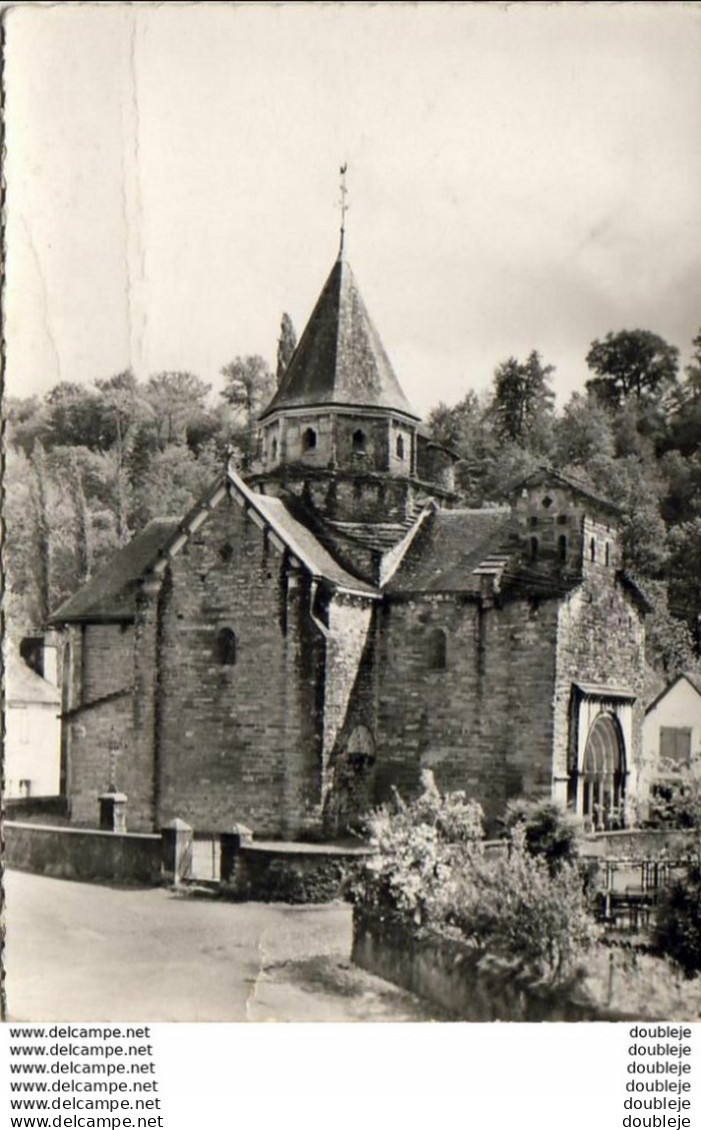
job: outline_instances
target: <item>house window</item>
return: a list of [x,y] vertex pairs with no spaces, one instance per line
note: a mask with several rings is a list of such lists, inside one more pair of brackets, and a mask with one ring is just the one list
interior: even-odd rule
[[360,428],[353,432],[352,442],[353,446],[353,451],[357,453],[364,453],[366,449],[366,441],[365,434]]
[[659,755],[661,760],[676,768],[689,765],[691,758],[691,739],[692,733],[691,728],[677,727],[660,727]]
[[558,553],[559,561],[562,563],[566,562],[567,558],[567,537],[564,535],[560,535],[558,539]]
[[316,448],[317,444],[317,436],[316,431],[310,427],[303,432],[303,446],[304,450],[312,450]]
[[217,657],[220,664],[227,666],[232,666],[236,664],[237,658],[237,645],[236,634],[231,628],[225,627],[220,630],[217,636],[216,645]]
[[398,459],[403,460],[405,456],[404,441],[403,437],[399,435],[396,440],[396,454]]
[[446,669],[447,663],[447,639],[445,631],[441,629],[432,629],[428,634],[426,642],[427,658],[427,665],[430,670],[442,670]]

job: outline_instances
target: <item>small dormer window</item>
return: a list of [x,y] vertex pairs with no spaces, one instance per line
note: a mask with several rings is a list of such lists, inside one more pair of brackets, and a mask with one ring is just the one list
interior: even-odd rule
[[398,435],[396,441],[396,454],[398,459],[404,460],[405,456],[404,440],[402,435]]
[[309,427],[303,432],[303,447],[305,451],[307,451],[315,449],[317,445],[317,433],[313,428]]
[[366,439],[365,434],[362,429],[357,429],[353,434],[352,441],[354,453],[365,453],[366,449]]

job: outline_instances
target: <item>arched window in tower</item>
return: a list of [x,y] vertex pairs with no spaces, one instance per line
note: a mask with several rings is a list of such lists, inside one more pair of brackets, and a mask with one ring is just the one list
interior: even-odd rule
[[309,427],[303,432],[303,449],[307,451],[315,449],[317,445],[317,433],[313,428]]
[[361,428],[354,431],[352,439],[353,451],[355,453],[365,453],[366,449],[366,439],[365,434]]
[[404,460],[405,454],[404,440],[402,435],[398,435],[396,441],[396,455],[399,460]]
[[230,627],[223,627],[218,633],[216,639],[216,653],[218,662],[223,666],[232,666],[236,664],[237,658],[237,641],[235,632]]
[[589,544],[589,552],[590,560],[593,564],[596,560],[596,538],[592,537]]
[[529,543],[529,556],[531,561],[535,561],[537,559],[539,550],[539,542],[537,537],[531,536]]
[[607,567],[610,566],[611,559],[610,544],[608,541],[605,544],[605,564]]
[[272,461],[276,461],[278,454],[278,442],[276,437],[273,437],[271,445],[271,455]]
[[426,639],[426,645],[427,665],[430,670],[445,670],[447,665],[447,638],[444,629],[431,629],[428,633]]
[[559,536],[558,541],[558,558],[561,563],[565,563],[567,559],[567,538],[564,534]]

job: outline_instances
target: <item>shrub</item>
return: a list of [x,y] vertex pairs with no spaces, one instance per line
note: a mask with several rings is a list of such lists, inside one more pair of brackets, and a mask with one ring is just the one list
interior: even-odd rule
[[480,960],[489,960],[531,980],[560,985],[578,970],[578,961],[598,932],[587,910],[577,867],[566,859],[557,835],[550,844],[554,866],[545,850],[536,853],[526,849],[526,827],[521,820],[513,825],[509,858],[485,854],[482,842],[482,815],[480,806],[457,793],[441,796],[430,779],[423,795],[408,805],[396,794],[394,805],[377,810],[369,820],[370,838],[378,850],[356,882],[353,898],[368,916],[396,916],[412,929],[426,927],[461,937],[473,947]]
[[663,775],[667,768],[669,775],[655,783],[650,795],[648,813],[646,822],[647,826],[658,828],[693,829],[701,829],[701,758],[693,758],[691,765],[682,769],[661,762],[657,770]]
[[513,840],[515,833],[523,831],[525,850],[534,857],[544,859],[552,874],[556,874],[564,864],[574,863],[579,858],[581,827],[576,817],[551,800],[532,800],[511,800],[507,806],[504,822],[507,839]]
[[663,893],[658,908],[653,935],[653,944],[659,952],[671,958],[690,979],[701,971],[701,861],[697,860],[688,865],[683,875],[672,882]]

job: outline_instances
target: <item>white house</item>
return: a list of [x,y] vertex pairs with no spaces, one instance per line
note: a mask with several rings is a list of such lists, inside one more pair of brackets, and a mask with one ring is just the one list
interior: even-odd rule
[[[34,796],[57,796],[60,792],[60,720],[61,698],[59,689],[53,682],[39,674],[12,650],[6,657],[5,674],[6,678],[5,693],[6,702],[4,748],[5,796],[11,798]],[[48,676],[55,676],[55,664],[44,667]]]
[[685,672],[669,683],[647,708],[643,726],[643,745],[644,763],[649,766],[658,766],[654,776],[663,777],[690,766],[692,759],[701,758],[701,674]]

